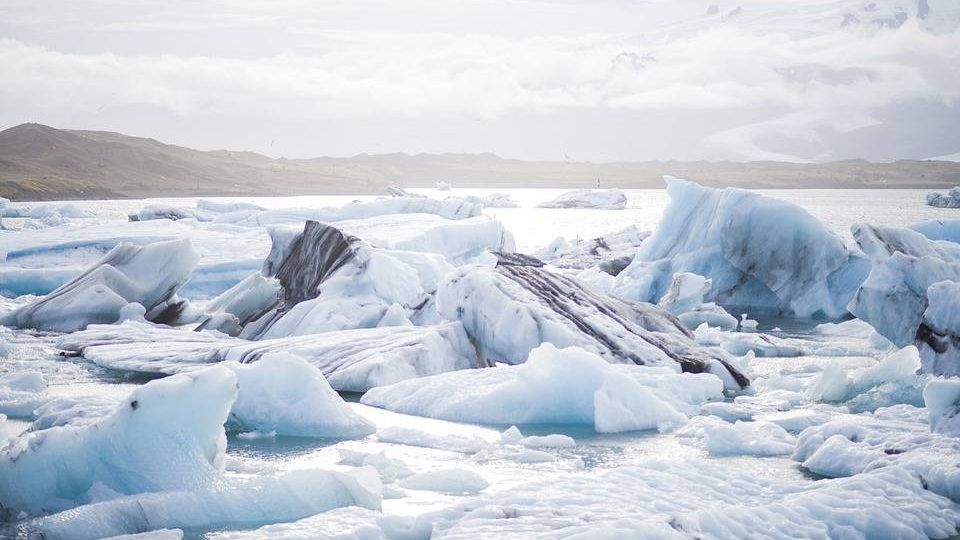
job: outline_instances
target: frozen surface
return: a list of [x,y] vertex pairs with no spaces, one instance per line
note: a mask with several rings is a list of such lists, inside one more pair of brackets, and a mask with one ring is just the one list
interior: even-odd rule
[[723,384],[717,377],[707,374],[679,374],[663,368],[611,365],[596,355],[577,348],[558,349],[551,344],[545,344],[531,352],[529,359],[521,365],[457,372],[406,381],[394,385],[372,389],[362,396],[363,403],[404,413],[456,421],[503,425],[520,424],[591,424],[598,433],[670,428],[685,421],[686,415],[704,401],[722,397]]
[[714,189],[677,179],[668,179],[668,190],[671,200],[657,229],[641,246],[635,259],[615,280],[613,293],[625,299],[654,302],[666,294],[676,272],[690,272],[711,279],[712,287],[707,300],[728,306],[801,317],[838,318],[847,312],[846,305],[869,270],[869,262],[847,248],[841,238],[802,208],[786,201],[738,189]]

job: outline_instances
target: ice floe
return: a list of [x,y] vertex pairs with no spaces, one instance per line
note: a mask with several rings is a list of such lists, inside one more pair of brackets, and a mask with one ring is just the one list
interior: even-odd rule
[[621,190],[615,189],[603,190],[581,189],[563,193],[552,200],[538,204],[537,208],[580,208],[603,209],[625,209],[627,202],[626,196]]
[[607,275],[614,276],[620,273],[633,259],[640,244],[649,236],[649,232],[639,230],[635,225],[622,230],[587,240],[576,239],[570,242],[560,236],[548,245],[533,253],[534,256],[559,268],[584,270],[595,266]]
[[681,374],[667,368],[660,368],[610,364],[595,354],[576,348],[558,349],[547,342],[531,352],[529,359],[521,365],[455,372],[404,381],[393,385],[370,389],[362,398],[363,403],[404,413],[455,421],[505,425],[518,424],[591,424],[599,433],[668,428],[683,423],[701,402],[722,397],[723,383],[711,374]]

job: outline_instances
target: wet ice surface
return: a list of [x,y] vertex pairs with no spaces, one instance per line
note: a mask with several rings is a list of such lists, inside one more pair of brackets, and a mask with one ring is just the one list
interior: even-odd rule
[[[377,469],[385,483],[382,513],[331,514],[323,523],[341,523],[345,531],[387,531],[387,536],[423,537],[419,515],[434,526],[434,537],[479,538],[570,537],[598,528],[617,538],[616,527],[644,524],[671,535],[681,530],[713,532],[716,537],[738,537],[735,529],[712,529],[722,518],[695,513],[696,507],[726,509],[742,523],[744,535],[789,526],[770,517],[785,508],[805,508],[803,498],[810,489],[833,493],[837,501],[850,501],[852,515],[862,510],[878,523],[912,523],[918,514],[928,521],[919,534],[942,537],[960,522],[960,505],[927,490],[912,491],[911,477],[871,472],[852,488],[808,471],[787,450],[763,458],[726,441],[729,452],[718,452],[707,436],[694,429],[598,434],[590,426],[520,425],[523,436],[567,435],[577,444],[528,448],[519,440],[500,436],[509,425],[485,426],[423,418],[381,410],[359,403],[359,394],[345,394],[352,410],[375,424],[386,443],[376,435],[348,441],[231,433],[227,439],[227,477],[246,478],[316,468],[350,471],[367,464]],[[777,337],[810,339],[851,351],[847,355],[754,358],[748,361],[753,393],[726,400],[704,410],[732,427],[738,419],[773,425],[785,433],[776,440],[790,446],[803,428],[840,420],[927,432],[926,416],[909,407],[923,404],[910,390],[910,382],[880,375],[877,383],[846,403],[816,403],[812,393],[827,368],[846,374],[875,366],[884,352],[870,349],[862,338],[817,332],[809,321],[760,318],[760,329]],[[535,204],[552,199],[560,190],[512,190],[522,208],[486,210],[515,234],[519,251],[531,251],[558,236],[588,238],[636,224],[641,230],[655,228],[667,198],[661,190],[627,190],[629,202],[626,210],[530,209]],[[151,378],[114,372],[77,359],[57,355],[55,334],[0,329],[0,337],[13,348],[0,363],[0,374],[31,370],[43,373],[54,396],[104,396],[121,399]],[[922,190],[860,191],[767,191],[766,193],[796,201],[848,239],[848,225],[863,221],[899,226],[954,215],[955,210],[924,206]],[[266,207],[343,204],[355,197],[250,199]],[[143,206],[144,201],[111,201],[98,207],[98,220],[117,219]],[[230,532],[216,526],[185,530],[185,538],[228,538]],[[289,523],[284,532],[319,538],[316,522]],[[29,427],[28,421],[8,420],[0,424],[0,436],[11,436]],[[8,526],[0,534],[9,538],[26,530],[22,521]],[[798,512],[795,519],[829,521],[825,515]],[[944,465],[960,464],[960,455],[941,452]],[[816,538],[819,530],[791,528],[800,537]],[[882,490],[881,497],[859,499],[851,494],[868,493],[872,488]],[[915,514],[895,514],[895,506],[915,508]],[[454,190],[452,194],[486,194],[489,190]],[[923,443],[936,450],[946,448],[939,439]],[[888,413],[882,408],[893,403],[911,403]],[[922,459],[902,457],[903,463],[924,465]],[[693,487],[701,478],[708,487],[698,494]],[[912,446],[893,449],[909,457]],[[442,197],[451,192],[419,191]],[[259,537],[278,537],[267,529]],[[903,486],[903,494],[889,486]]]

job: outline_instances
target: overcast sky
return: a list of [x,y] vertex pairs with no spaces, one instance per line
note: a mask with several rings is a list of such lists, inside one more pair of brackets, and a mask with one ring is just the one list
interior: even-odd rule
[[960,154],[960,1],[956,0],[650,0],[506,0],[258,1],[0,0],[0,129],[31,121],[59,127],[118,131],[202,149],[228,148],[291,157],[399,152],[487,152],[523,159],[610,161],[668,159],[825,161],[861,157],[876,161]]

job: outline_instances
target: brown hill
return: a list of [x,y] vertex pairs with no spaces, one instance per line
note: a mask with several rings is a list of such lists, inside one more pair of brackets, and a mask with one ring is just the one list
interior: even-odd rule
[[642,188],[661,187],[664,173],[691,179],[710,185],[761,188],[850,188],[905,187],[942,188],[960,185],[960,163],[932,161],[900,161],[893,163],[874,163],[858,160],[818,164],[770,162],[651,162],[633,163],[541,162],[504,159],[491,154],[408,154],[360,155],[348,158],[275,159],[251,152],[200,151],[147,139],[108,132],[63,130],[37,124],[23,124],[0,132],[0,196],[18,200],[32,200],[237,195],[378,194],[389,184],[417,187],[431,186],[442,179],[459,187],[595,187],[599,179],[601,187]]

